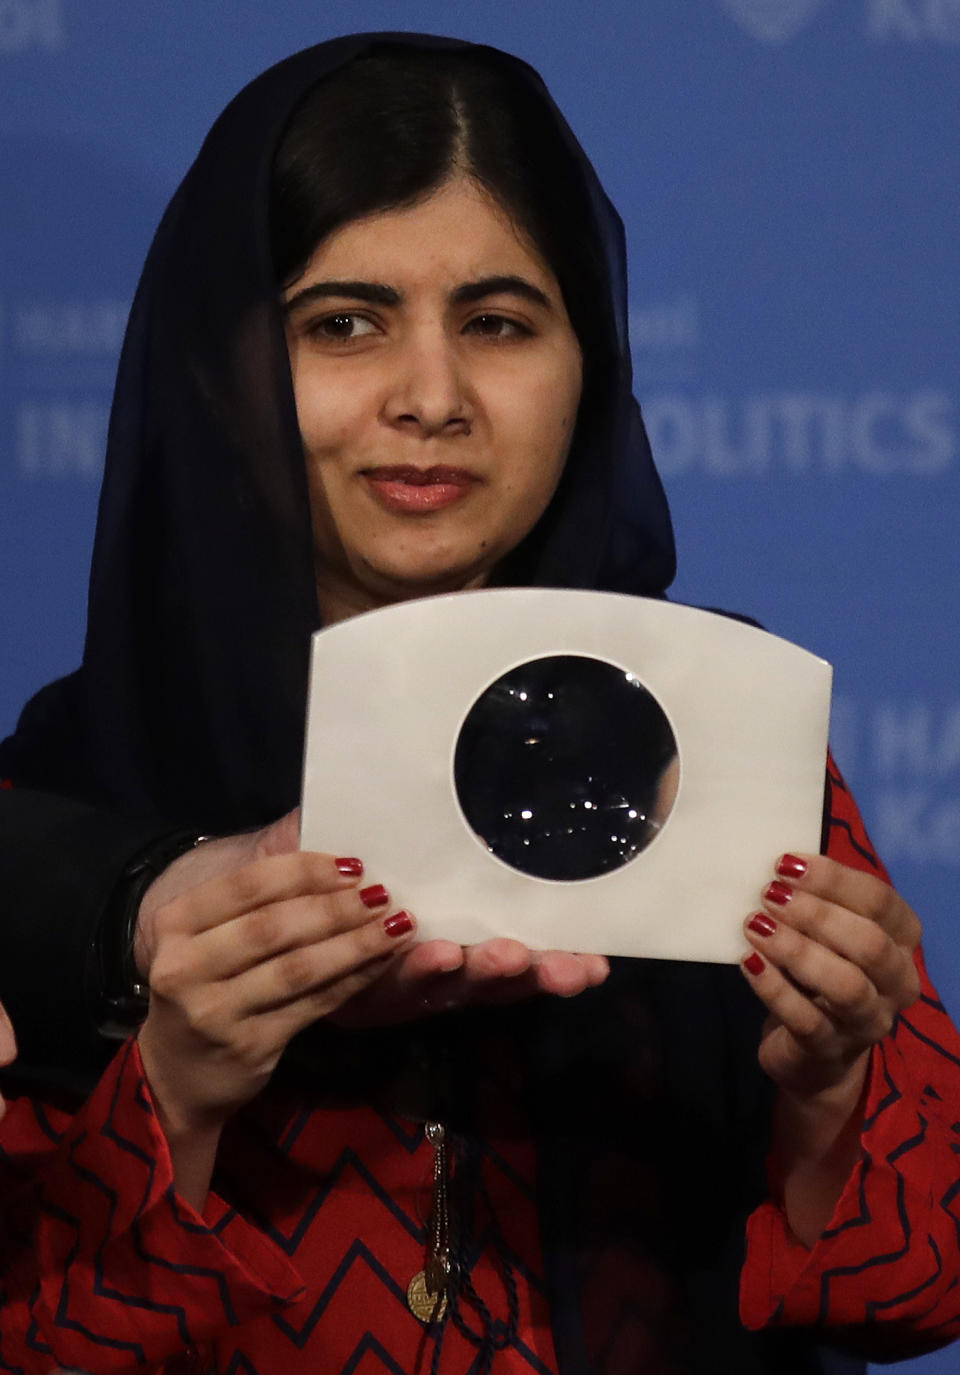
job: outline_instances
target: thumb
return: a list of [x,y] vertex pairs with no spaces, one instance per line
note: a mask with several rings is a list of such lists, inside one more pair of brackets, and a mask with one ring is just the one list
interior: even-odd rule
[[257,839],[256,849],[258,857],[264,857],[295,852],[299,849],[300,823],[301,812],[298,806],[259,833]]

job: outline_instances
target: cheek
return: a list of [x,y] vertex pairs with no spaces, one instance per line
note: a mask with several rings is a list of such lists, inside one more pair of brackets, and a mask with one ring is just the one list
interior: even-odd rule
[[518,415],[518,430],[522,431],[523,450],[529,461],[527,479],[534,487],[553,489],[564,467],[575,427],[580,396],[579,370],[558,368],[543,379],[526,394],[522,416]]
[[304,396],[300,393],[297,398],[297,413],[299,426],[305,452],[310,458],[321,458],[331,450],[335,450],[342,443],[344,432],[346,428],[334,410],[321,404],[315,395]]
[[324,461],[347,449],[357,434],[364,412],[364,401],[359,388],[340,376],[331,376],[324,370],[305,367],[299,370],[295,380],[294,391],[298,421],[305,452],[310,459]]

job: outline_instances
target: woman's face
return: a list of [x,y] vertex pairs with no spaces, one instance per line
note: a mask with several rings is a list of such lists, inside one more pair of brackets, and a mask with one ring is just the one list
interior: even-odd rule
[[557,486],[569,448],[581,393],[582,357],[555,278],[537,251],[494,200],[472,181],[459,177],[410,208],[383,212],[349,223],[321,242],[300,278],[285,291],[290,362],[310,485],[319,594],[326,621],[405,597],[482,585],[498,562],[535,526]]

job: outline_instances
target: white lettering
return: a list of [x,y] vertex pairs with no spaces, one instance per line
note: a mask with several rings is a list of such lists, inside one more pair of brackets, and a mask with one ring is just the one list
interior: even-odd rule
[[948,712],[941,737],[937,747],[937,762],[939,774],[944,775],[951,771],[960,769],[960,702]]
[[23,52],[32,47],[37,47],[54,50],[61,48],[65,40],[63,22],[62,0],[0,0],[0,53],[6,54]]
[[960,0],[926,0],[926,14],[928,30],[931,36],[943,42],[950,43],[960,42]]
[[934,855],[941,863],[957,865],[960,861],[960,802],[946,803],[934,810],[931,820],[931,837]]
[[629,324],[632,349],[639,351],[668,351],[694,348],[700,343],[700,326],[697,299],[692,293],[684,293],[672,301],[647,305],[631,311]]
[[854,405],[851,415],[851,448],[853,456],[860,466],[869,471],[880,473],[888,473],[898,470],[897,458],[890,447],[883,448],[883,439],[890,445],[897,418],[897,401],[892,395],[877,392],[867,396]]
[[643,409],[646,427],[659,470],[666,476],[686,471],[694,462],[700,449],[698,420],[694,406],[685,396],[660,395],[645,403]]
[[890,702],[877,706],[874,717],[874,741],[876,770],[881,775],[892,775],[899,771],[916,776],[923,775],[929,767],[931,732],[931,713],[928,707],[916,704],[902,710]]
[[16,319],[16,346],[20,352],[31,355],[82,354],[115,354],[122,344],[128,308],[126,303],[108,300],[83,303],[36,304],[19,309]]
[[887,701],[876,706],[873,721],[874,754],[876,773],[881,776],[901,774],[932,779],[942,779],[960,769],[960,702],[952,704],[941,714],[928,704],[912,704],[902,707]]
[[877,819],[874,829],[878,851],[884,858],[887,865],[903,860],[921,863],[929,858],[928,833],[924,818],[927,807],[927,796],[921,789],[908,792],[888,792],[881,794],[878,800]]
[[816,397],[801,395],[786,395],[780,398],[778,409],[784,426],[784,440],[783,455],[787,467],[794,471],[804,471],[808,468],[811,449],[809,427],[816,413]]
[[127,325],[127,303],[120,301],[65,301],[55,305],[29,305],[18,310],[15,339],[19,353],[116,353],[124,340],[124,330]]
[[836,471],[842,467],[847,446],[847,431],[843,404],[838,399],[814,394],[784,394],[776,399],[776,413],[782,424],[783,458],[788,469],[797,472],[806,472],[814,465],[815,455],[820,454],[821,464],[828,471]]
[[921,392],[911,399],[904,411],[905,427],[922,446],[916,455],[914,471],[921,473],[940,473],[950,466],[957,454],[958,447],[957,434],[953,424],[953,404],[951,398],[941,393]]
[[908,862],[923,864],[932,862],[953,866],[960,865],[960,803],[955,799],[937,800],[921,789],[883,792],[877,800],[877,822],[874,828],[879,852],[887,863]]
[[17,445],[20,470],[27,478],[60,477],[77,477],[96,479],[102,470],[110,408],[99,402],[58,401],[28,401],[21,404],[17,418]]
[[877,849],[887,863],[906,861],[913,863],[942,863],[946,865],[960,865],[960,802],[953,798],[940,803],[921,789],[911,789],[907,792],[880,792],[875,830]]
[[656,395],[645,401],[644,410],[655,455],[666,476],[698,469],[719,477],[754,476],[779,469],[795,473],[840,473],[856,471],[873,475],[937,476],[948,470],[960,452],[955,402],[948,394],[929,390],[905,395],[879,390],[851,400],[812,393],[776,393],[737,399],[713,395],[687,396],[676,393]]
[[960,0],[869,0],[867,15],[868,31],[876,39],[904,38],[913,42],[928,40],[946,43],[960,43]]
[[722,398],[710,397],[704,401],[703,422],[704,465],[707,472],[722,476],[761,472],[769,461],[771,445],[769,404],[762,398],[753,399],[747,404],[741,444],[738,448],[733,437],[729,403]]
[[858,787],[869,829],[885,862],[960,866],[960,801],[954,781],[960,776],[960,699],[943,705],[926,702],[863,702],[841,695],[834,702],[831,723],[831,738],[836,758],[849,777],[859,771],[862,784],[868,771],[873,776],[875,789]]
[[922,37],[920,18],[912,9],[908,0],[871,0],[868,15],[869,30],[874,37],[882,39],[899,36],[915,41]]

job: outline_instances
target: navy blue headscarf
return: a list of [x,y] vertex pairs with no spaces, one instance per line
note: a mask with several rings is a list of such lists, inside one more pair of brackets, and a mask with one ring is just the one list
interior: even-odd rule
[[293,112],[314,84],[379,44],[471,52],[525,86],[546,111],[581,178],[594,223],[593,255],[606,265],[610,301],[603,309],[606,365],[592,422],[580,425],[561,489],[508,576],[514,582],[662,595],[674,572],[674,549],[669,514],[631,387],[623,228],[583,152],[533,69],[508,54],[440,38],[393,33],[344,37],[303,51],[267,70],[240,93],[217,120],[160,225],[145,266],[127,330],[113,408],[91,579],[87,639],[81,673],[44,691],[6,749],[7,772],[19,779],[220,832],[268,821],[293,806],[298,798],[309,635],[319,626],[307,485],[271,249],[269,189],[275,152]]

